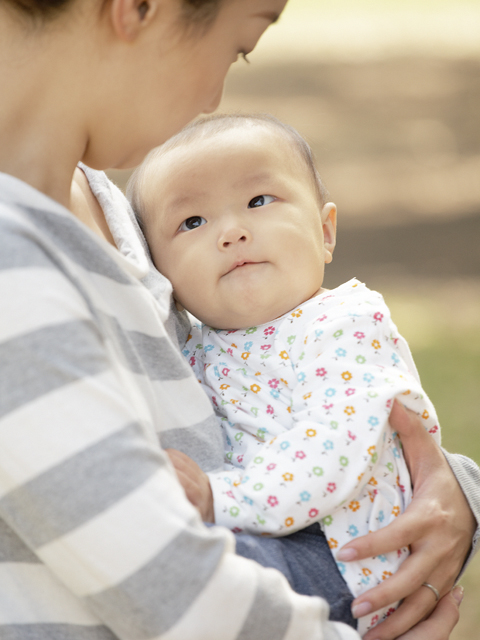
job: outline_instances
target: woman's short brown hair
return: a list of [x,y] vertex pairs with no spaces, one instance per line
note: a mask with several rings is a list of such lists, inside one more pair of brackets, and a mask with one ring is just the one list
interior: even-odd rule
[[[7,4],[18,11],[21,15],[41,22],[45,22],[53,19],[66,10],[77,0],[6,0]],[[224,0],[179,0],[181,3],[186,24],[195,24],[206,23],[210,20],[214,19],[220,6]]]

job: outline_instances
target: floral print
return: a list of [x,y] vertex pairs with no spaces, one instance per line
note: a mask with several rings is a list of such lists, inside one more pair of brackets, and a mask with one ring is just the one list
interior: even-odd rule
[[[398,333],[382,297],[355,279],[334,290],[312,298],[295,310],[262,326],[232,331],[218,331],[202,325],[194,326],[183,351],[212,402],[225,434],[225,466],[223,471],[208,473],[214,497],[216,522],[233,530],[262,535],[286,535],[320,521],[333,552],[353,538],[388,525],[405,509],[411,499],[411,483],[398,438],[389,427],[388,418],[394,398],[399,397],[404,404],[422,417],[426,429],[439,442],[438,421],[433,407],[421,387],[407,344]],[[380,557],[337,565],[355,597],[393,574],[408,554],[407,548]],[[386,609],[360,619],[359,632],[363,633],[388,614]]]

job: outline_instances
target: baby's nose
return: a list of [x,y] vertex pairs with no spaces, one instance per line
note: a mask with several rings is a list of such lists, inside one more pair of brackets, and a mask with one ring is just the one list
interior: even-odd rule
[[249,231],[245,229],[238,226],[232,226],[224,231],[219,240],[219,247],[223,248],[227,248],[232,245],[236,245],[238,243],[248,242],[251,238]]

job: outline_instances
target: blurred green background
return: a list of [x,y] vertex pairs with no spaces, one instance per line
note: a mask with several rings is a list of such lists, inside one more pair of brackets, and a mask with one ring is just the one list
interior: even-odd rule
[[[220,111],[267,111],[296,127],[309,140],[315,152],[321,174],[339,210],[338,246],[326,276],[326,287],[333,287],[354,276],[383,293],[399,328],[410,343],[424,387],[438,409],[446,449],[468,455],[480,463],[480,414],[475,402],[480,396],[480,2],[473,0],[291,0],[279,23],[270,28],[246,65],[241,59],[230,72]],[[462,579],[466,593],[461,612],[461,620],[450,639],[473,640],[480,637],[480,554]],[[111,176],[122,188],[129,174],[112,170]]]

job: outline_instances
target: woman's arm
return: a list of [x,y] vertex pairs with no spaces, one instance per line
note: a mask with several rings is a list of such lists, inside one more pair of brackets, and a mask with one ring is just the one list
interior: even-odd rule
[[[422,586],[424,582],[432,583],[443,596],[452,588],[461,571],[472,547],[472,540],[477,528],[477,523],[466,499],[442,451],[428,435],[416,415],[408,411],[399,403],[395,403],[391,416],[391,424],[401,437],[414,488],[413,499],[406,512],[388,527],[362,538],[358,538],[347,545],[336,556],[343,561],[356,560],[387,552],[409,544],[412,552],[396,574],[383,584],[363,594],[354,601],[355,615],[364,615],[370,606],[372,611],[393,601],[404,598],[404,602],[396,612],[374,630],[365,636],[365,640],[389,640],[396,638],[417,623],[435,607],[435,599],[431,590]],[[469,461],[471,469],[476,468],[473,462]]]

